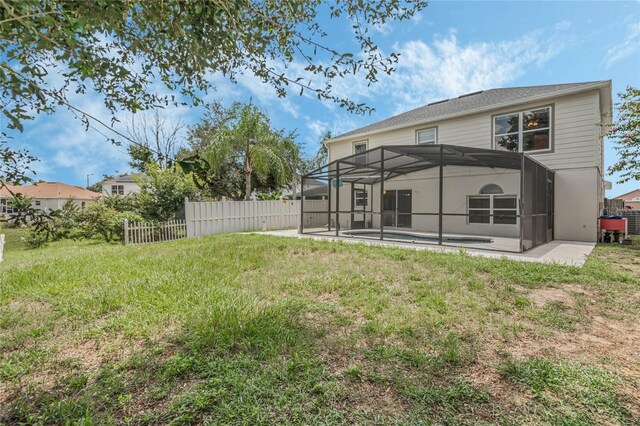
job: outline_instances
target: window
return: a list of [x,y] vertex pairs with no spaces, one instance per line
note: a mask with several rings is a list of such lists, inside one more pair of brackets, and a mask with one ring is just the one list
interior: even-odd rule
[[11,206],[11,201],[6,199],[0,199],[0,213],[11,214],[13,213],[12,204]]
[[416,132],[417,144],[420,145],[435,144],[437,139],[437,133],[436,128],[430,128],[428,129],[419,130]]
[[41,205],[41,201],[40,200],[36,200],[35,202],[35,206],[39,206]]
[[355,189],[354,192],[355,206],[358,207],[367,207],[368,203],[368,200],[367,191],[363,189]]
[[353,143],[353,153],[356,154],[363,152],[367,150],[367,141],[365,140],[363,141],[358,141]]
[[111,188],[111,194],[114,195],[124,195],[124,185],[112,185]]
[[503,115],[494,117],[493,125],[494,129],[494,149],[518,152],[522,152],[544,150],[549,150],[551,147],[550,135],[551,121],[551,106],[542,108]]
[[85,201],[81,202],[81,208],[83,208],[84,210],[86,203],[84,202]]
[[502,195],[503,191],[500,186],[493,184],[489,184],[481,188],[480,195],[468,196],[468,223],[491,224],[517,224],[517,197],[512,195]]
[[468,202],[468,219],[469,223],[485,223],[487,224],[491,223],[491,200],[490,196],[470,196]]

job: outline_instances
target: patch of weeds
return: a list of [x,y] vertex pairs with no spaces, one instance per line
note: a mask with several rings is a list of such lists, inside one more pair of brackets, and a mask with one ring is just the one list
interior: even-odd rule
[[521,296],[516,296],[513,303],[516,308],[520,309],[524,309],[529,307],[533,304],[532,303],[528,298]]
[[345,370],[345,374],[349,379],[358,381],[362,379],[363,374],[362,369],[359,365],[355,364],[353,364],[348,366]]
[[631,420],[631,412],[618,394],[616,388],[621,381],[618,377],[602,369],[576,362],[556,361],[545,358],[534,358],[522,360],[517,360],[509,358],[500,366],[500,371],[503,376],[515,382],[521,383],[526,386],[547,410],[543,415],[548,420],[554,419],[562,424],[592,424],[601,423],[604,418],[609,422],[626,424]]
[[430,355],[418,351],[397,346],[379,345],[365,351],[365,358],[377,362],[390,362],[399,364],[402,367],[410,367],[418,369],[433,371],[433,370],[437,369],[437,359]]
[[87,401],[83,399],[67,398],[58,398],[52,395],[48,395],[39,401],[35,410],[26,400],[21,401],[15,405],[9,415],[6,419],[8,423],[33,425],[48,424],[84,424],[88,425],[92,424],[101,423],[92,415],[90,407]]
[[489,395],[486,391],[477,389],[472,386],[466,381],[460,378],[455,378],[451,383],[447,384],[426,386],[422,384],[417,384],[409,382],[401,383],[398,387],[399,393],[405,398],[416,403],[421,411],[432,414],[441,414],[450,415],[466,411],[473,404],[482,404],[489,401]]
[[0,364],[0,380],[5,381],[11,380],[26,374],[36,367],[44,362],[44,360],[49,353],[47,350],[39,348],[32,348],[26,351],[10,353]]
[[263,364],[247,356],[243,355],[232,359],[208,358],[206,364],[207,378],[188,391],[176,397],[168,409],[163,413],[158,413],[156,421],[180,424],[190,424],[204,421],[216,424],[263,424],[286,423],[314,423],[326,418],[341,419],[341,413],[333,411],[330,402],[338,399],[336,382],[323,371],[323,367],[317,361],[300,355],[281,365],[271,363]]
[[541,310],[538,311],[539,318],[546,324],[557,329],[565,331],[575,331],[575,325],[578,321],[578,318],[571,314],[570,310],[563,302],[557,301],[548,302]]

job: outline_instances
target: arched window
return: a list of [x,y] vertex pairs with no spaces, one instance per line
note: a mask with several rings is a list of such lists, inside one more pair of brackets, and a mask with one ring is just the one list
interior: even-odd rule
[[487,184],[480,190],[480,194],[502,194],[504,193],[501,187],[495,184]]

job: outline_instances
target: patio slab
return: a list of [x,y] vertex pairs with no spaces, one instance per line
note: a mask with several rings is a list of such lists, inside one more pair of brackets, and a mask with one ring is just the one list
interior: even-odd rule
[[515,253],[456,247],[447,247],[435,245],[406,243],[394,241],[383,241],[352,237],[341,237],[306,234],[299,234],[297,229],[272,231],[255,232],[259,234],[284,237],[303,238],[318,240],[339,241],[347,243],[361,243],[366,245],[396,247],[418,250],[428,250],[436,252],[459,254],[462,249],[467,255],[491,258],[505,258],[518,261],[565,265],[570,266],[583,266],[588,256],[595,247],[595,243],[555,240],[524,253]]

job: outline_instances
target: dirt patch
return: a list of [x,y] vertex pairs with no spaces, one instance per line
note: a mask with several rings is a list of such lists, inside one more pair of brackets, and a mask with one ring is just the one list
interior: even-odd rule
[[508,348],[510,353],[519,357],[546,356],[551,356],[555,355],[577,360],[596,360],[605,358],[613,360],[617,365],[640,376],[638,362],[640,358],[640,324],[631,323],[598,316],[594,316],[590,323],[574,332],[559,332],[552,337],[544,339],[537,336],[523,336],[516,345]]
[[408,405],[399,399],[391,387],[378,386],[369,382],[365,381],[350,386],[349,404],[346,407],[349,411],[354,410],[369,413],[384,414],[396,418],[402,417],[408,410]]
[[555,288],[544,288],[532,290],[527,296],[537,308],[541,308],[550,303],[555,302],[560,302],[570,307],[573,307],[575,303],[573,298],[570,294],[563,290]]

